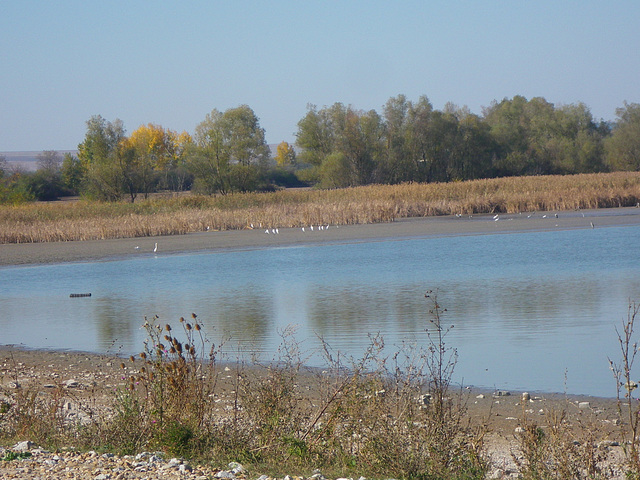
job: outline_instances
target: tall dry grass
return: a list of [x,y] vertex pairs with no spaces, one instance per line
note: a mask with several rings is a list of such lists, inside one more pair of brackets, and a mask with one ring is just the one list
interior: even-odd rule
[[26,243],[151,236],[189,233],[207,230],[233,230],[249,228],[251,224],[265,228],[298,227],[313,224],[328,224],[341,225],[389,222],[399,218],[456,214],[505,213],[633,206],[640,202],[640,172],[616,172],[615,173],[560,176],[520,177],[428,184],[377,185],[333,190],[287,190],[270,193],[251,193],[212,197],[193,195],[151,199],[134,203],[100,203],[88,201],[45,203],[0,207],[0,243]]

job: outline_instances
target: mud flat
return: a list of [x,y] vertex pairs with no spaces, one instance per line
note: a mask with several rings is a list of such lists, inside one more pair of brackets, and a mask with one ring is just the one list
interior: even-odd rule
[[156,242],[158,255],[233,249],[257,249],[275,247],[332,243],[350,243],[382,241],[392,239],[415,238],[437,236],[503,234],[523,232],[583,229],[621,226],[640,225],[640,208],[624,208],[572,211],[562,212],[544,212],[513,214],[465,216],[449,216],[402,219],[390,223],[334,226],[307,226],[303,232],[301,228],[279,228],[277,234],[260,228],[237,231],[214,231],[172,236],[131,238],[88,241],[56,242],[29,244],[0,244],[0,265],[16,265],[103,260],[133,256],[153,255]]

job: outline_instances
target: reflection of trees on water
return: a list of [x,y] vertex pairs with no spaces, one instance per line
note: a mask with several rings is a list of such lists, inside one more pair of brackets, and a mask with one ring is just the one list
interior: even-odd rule
[[311,294],[306,297],[309,326],[319,334],[325,336],[343,335],[358,336],[370,333],[401,330],[406,331],[419,330],[424,322],[426,310],[422,291],[419,287],[413,288],[406,288],[401,291],[393,291],[383,286],[353,284],[344,286],[315,286],[310,289]]
[[[539,332],[549,333],[561,329],[601,324],[602,319],[614,314],[606,311],[612,301],[625,312],[626,300],[639,290],[640,284],[611,282],[603,289],[602,278],[570,277],[549,279],[532,277],[523,280],[510,278],[493,279],[486,282],[444,282],[437,287],[440,305],[447,310],[445,320],[455,325],[454,335],[494,335],[498,332],[517,339],[534,336]],[[401,335],[405,332],[418,334],[429,327],[429,306],[424,298],[424,292],[430,285],[415,284],[396,289],[380,285],[363,285],[354,284],[337,286],[314,286],[306,297],[309,326],[324,337],[364,337],[369,333]]]
[[213,292],[204,298],[173,300],[169,298],[154,297],[142,299],[140,304],[132,304],[131,298],[123,298],[116,296],[95,299],[94,310],[99,348],[115,350],[121,349],[125,352],[136,352],[142,348],[147,335],[142,327],[146,316],[150,321],[156,313],[160,318],[155,322],[162,325],[171,324],[176,335],[180,337],[179,318],[183,315],[187,320],[192,312],[196,313],[203,324],[205,333],[209,341],[219,344],[222,340],[231,339],[232,343],[252,343],[264,341],[273,329],[274,309],[273,300],[262,287],[231,289]]
[[231,337],[232,342],[254,342],[262,340],[267,337],[272,329],[274,314],[273,300],[266,292],[264,288],[250,287],[239,289],[232,289],[218,292],[213,296],[208,298],[197,313],[204,323],[207,334],[219,338]]
[[142,343],[136,344],[137,341],[136,334],[145,319],[141,318],[135,319],[131,318],[131,310],[129,301],[115,296],[109,296],[97,299],[94,304],[94,317],[96,321],[97,333],[97,342],[100,348],[116,353],[121,348],[126,352],[135,351],[143,347]]

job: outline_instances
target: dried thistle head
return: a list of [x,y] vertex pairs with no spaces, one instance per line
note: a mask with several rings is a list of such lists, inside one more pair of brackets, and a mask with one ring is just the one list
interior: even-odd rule
[[200,331],[201,329],[200,324],[196,323],[194,327],[196,331]]
[[192,313],[191,316],[194,320],[195,319],[197,318],[197,315],[194,313]]
[[171,326],[168,324],[165,325],[165,330],[169,332],[171,331]]

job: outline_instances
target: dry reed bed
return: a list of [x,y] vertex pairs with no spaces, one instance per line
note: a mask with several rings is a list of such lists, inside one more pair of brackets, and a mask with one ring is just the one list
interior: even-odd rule
[[506,213],[619,207],[636,205],[640,200],[640,172],[616,172],[605,174],[588,174],[568,176],[548,176],[490,179],[449,183],[423,184],[379,185],[333,190],[291,190],[268,193],[239,194],[214,197],[193,195],[145,200],[133,204],[122,202],[111,204],[83,201],[0,207],[0,243],[28,243],[183,234],[207,230],[235,230],[249,228],[253,224],[255,228],[294,227],[316,224],[344,225],[389,222],[397,218],[418,217],[455,214]]

